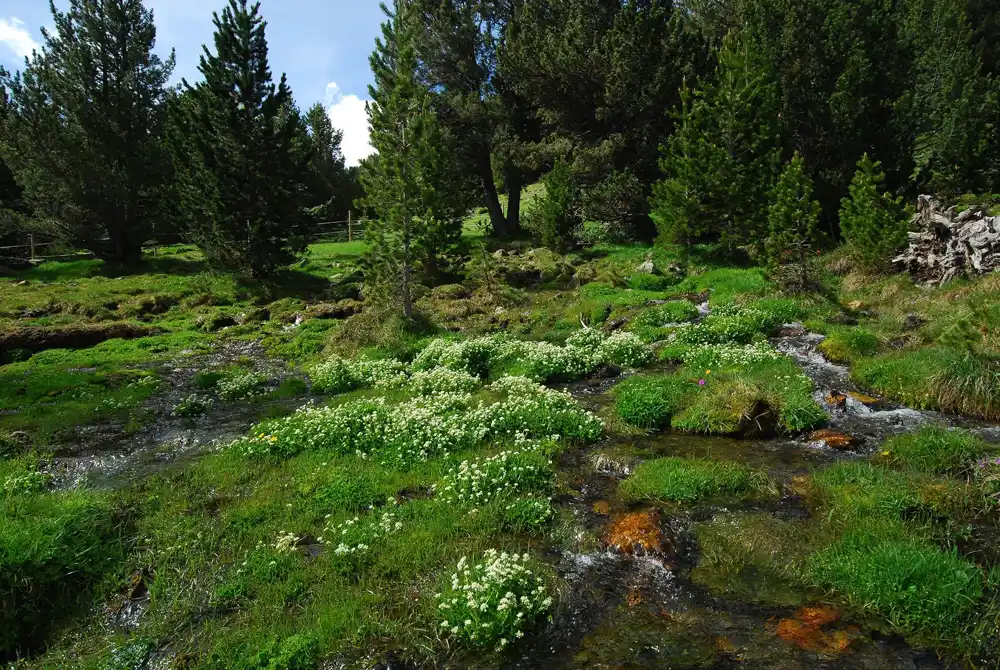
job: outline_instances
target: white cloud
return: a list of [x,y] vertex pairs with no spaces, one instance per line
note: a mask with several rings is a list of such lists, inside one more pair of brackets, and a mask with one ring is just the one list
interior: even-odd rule
[[0,44],[4,44],[8,49],[12,51],[20,58],[30,56],[33,50],[37,50],[41,47],[34,39],[29,31],[24,28],[24,22],[15,17],[9,18],[0,18]]
[[334,127],[343,131],[342,149],[347,165],[357,165],[364,158],[376,152],[370,143],[369,127],[365,101],[353,94],[344,95],[336,83],[332,82],[327,85],[325,100],[328,115]]

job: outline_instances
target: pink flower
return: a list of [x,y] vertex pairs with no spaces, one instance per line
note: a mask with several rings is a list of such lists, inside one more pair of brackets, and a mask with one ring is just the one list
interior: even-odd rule
[[700,387],[701,386],[705,386],[706,384],[706,380],[704,379],[700,379],[698,383]]

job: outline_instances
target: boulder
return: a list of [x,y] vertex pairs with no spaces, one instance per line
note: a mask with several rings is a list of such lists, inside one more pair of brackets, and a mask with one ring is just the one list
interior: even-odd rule
[[946,209],[934,197],[922,195],[918,198],[917,211],[912,220],[914,231],[909,233],[909,248],[893,260],[894,267],[901,271],[907,271],[918,280],[930,284],[941,284],[958,277],[988,274],[1000,268],[1000,216],[990,216],[979,208],[972,208],[956,214],[954,207]]
[[642,263],[635,268],[635,274],[657,274],[657,269],[652,259],[647,259]]

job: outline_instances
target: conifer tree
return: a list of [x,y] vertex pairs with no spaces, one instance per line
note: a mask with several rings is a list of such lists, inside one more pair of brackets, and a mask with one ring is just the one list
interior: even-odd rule
[[552,169],[542,180],[545,187],[545,192],[531,213],[530,217],[543,245],[556,251],[563,253],[569,249],[573,242],[573,233],[580,221],[576,213],[578,193],[568,162],[564,159],[558,159]]
[[885,176],[880,162],[872,161],[866,152],[857,164],[858,169],[849,188],[850,196],[843,199],[840,214],[840,229],[856,260],[869,269],[876,269],[906,244],[908,226],[903,215],[902,199],[893,197],[883,189]]
[[260,2],[250,5],[247,0],[230,0],[220,15],[215,13],[214,53],[205,46],[199,68],[205,80],[193,87],[185,81],[187,101],[178,106],[177,131],[173,148],[178,168],[179,191],[190,225],[191,235],[215,266],[249,277],[268,277],[293,259],[291,243],[295,225],[302,222],[302,197],[309,154],[298,140],[302,123],[284,74],[275,86],[268,63],[268,50],[265,33],[266,23],[259,14]]
[[309,172],[305,205],[315,219],[326,221],[340,220],[346,218],[351,205],[348,177],[342,148],[343,132],[333,127],[326,109],[321,103],[315,103],[306,113],[303,119],[306,136],[303,141],[310,150]]
[[166,116],[166,86],[174,65],[173,54],[165,62],[153,53],[156,31],[152,12],[139,0],[70,0],[68,10],[61,13],[50,0],[54,31],[43,31],[45,41],[41,51],[33,53],[21,75],[3,76],[3,86],[10,92],[10,116],[4,127],[3,155],[24,191],[25,200],[65,241],[88,249],[107,262],[132,265],[141,259],[141,248],[164,211],[164,186],[169,178],[169,161],[162,143]]
[[815,241],[821,205],[814,199],[812,182],[804,169],[804,160],[796,153],[784,170],[774,189],[768,218],[769,230],[765,246],[770,275],[790,291],[805,291],[809,284],[810,249]]
[[383,4],[382,8],[387,18],[370,60],[375,80],[369,90],[372,101],[368,107],[372,144],[378,152],[362,165],[361,180],[365,194],[360,204],[374,214],[366,231],[368,246],[366,279],[370,293],[401,309],[406,318],[413,318],[414,287],[419,283],[433,281],[440,275],[459,245],[462,218],[469,204],[461,180],[444,149],[446,138],[431,106],[430,94],[416,80],[417,62],[407,0],[395,0],[392,10]]
[[691,240],[707,234],[731,248],[747,247],[757,256],[763,251],[760,243],[766,235],[768,196],[777,175],[780,156],[780,128],[776,85],[766,65],[744,41],[732,34],[724,39],[715,75],[696,90],[690,103],[682,102],[678,129],[669,141],[661,163],[666,179],[656,187],[651,203],[651,214],[671,241]]

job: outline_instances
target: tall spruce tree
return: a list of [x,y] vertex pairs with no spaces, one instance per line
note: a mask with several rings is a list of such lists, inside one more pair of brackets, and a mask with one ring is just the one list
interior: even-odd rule
[[366,280],[372,295],[401,310],[406,319],[412,318],[415,285],[436,280],[460,240],[462,218],[469,204],[459,178],[445,150],[445,136],[432,108],[430,94],[417,80],[417,60],[410,4],[405,0],[395,0],[392,9],[381,5],[387,17],[370,60],[375,80],[369,91],[372,100],[368,107],[372,144],[378,152],[363,163],[361,177],[365,195],[360,204],[374,215],[365,231],[368,244]]
[[3,77],[11,98],[10,117],[5,124],[4,158],[24,190],[24,197],[39,217],[49,222],[54,232],[73,244],[84,247],[110,263],[132,264],[141,260],[141,247],[164,212],[164,187],[169,177],[169,161],[162,142],[166,116],[166,85],[174,65],[173,54],[165,61],[153,53],[156,35],[153,14],[140,0],[70,0],[68,11],[59,12],[49,0],[55,30],[42,32],[46,43],[27,60],[23,74]]
[[221,14],[215,13],[214,53],[205,46],[199,68],[205,80],[193,87],[185,81],[185,100],[175,106],[177,131],[172,145],[178,170],[178,187],[192,236],[215,266],[246,276],[256,278],[270,276],[293,259],[292,240],[295,226],[303,221],[302,203],[310,153],[299,140],[302,123],[284,74],[275,86],[268,63],[266,23],[259,14],[260,2],[250,5],[247,0],[231,0]]
[[[17,183],[12,172],[2,158],[4,151],[0,146],[0,240],[6,240],[11,235],[20,231],[21,188]],[[10,102],[5,89],[0,86],[0,145],[8,135],[4,124],[10,119]],[[7,75],[6,71],[0,66],[0,82]]]
[[813,197],[813,188],[811,180],[805,171],[802,156],[795,154],[782,173],[774,189],[768,216],[768,233],[765,243],[766,255],[769,272],[785,289],[797,292],[805,291],[810,283],[810,251],[815,242],[821,206]]
[[781,144],[777,89],[768,69],[746,42],[731,33],[724,41],[714,76],[700,84],[689,103],[683,102],[679,126],[674,137],[669,140],[661,165],[665,172],[665,181],[656,187],[651,203],[651,214],[671,241],[691,240],[706,235],[719,240],[729,248],[746,247],[756,256],[762,253],[761,243],[766,234],[768,197],[778,173]]

